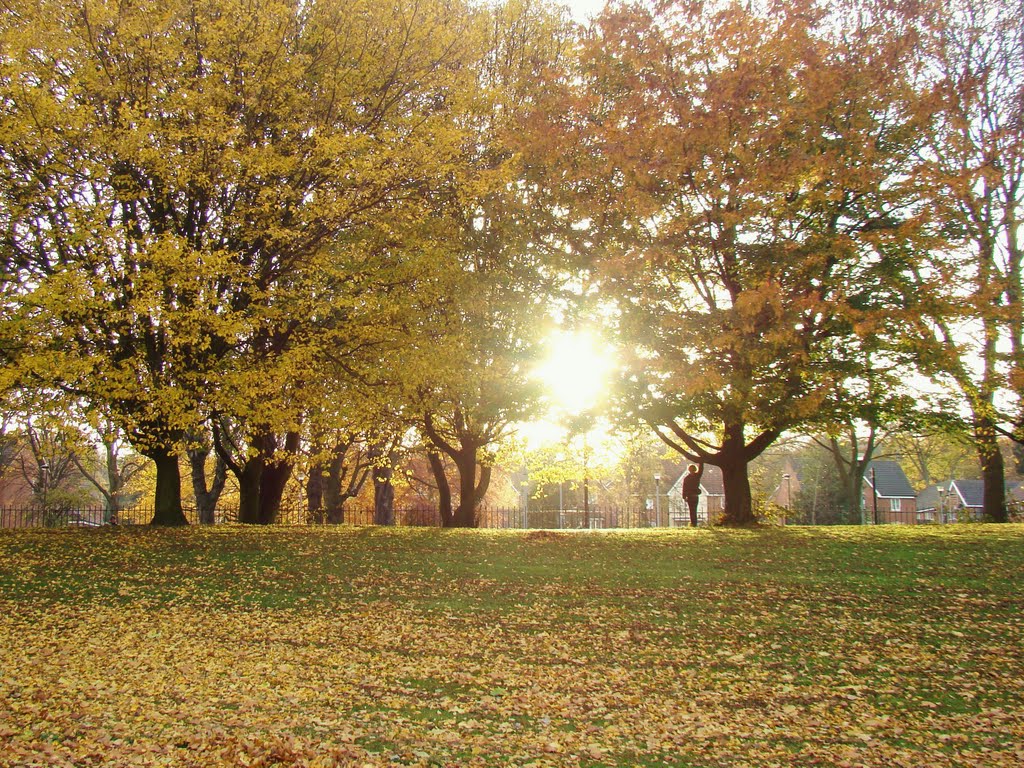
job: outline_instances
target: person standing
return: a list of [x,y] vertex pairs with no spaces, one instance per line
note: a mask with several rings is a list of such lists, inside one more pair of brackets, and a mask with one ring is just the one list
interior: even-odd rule
[[683,480],[682,491],[682,495],[688,506],[691,526],[696,527],[698,523],[697,516],[697,511],[701,489],[701,481],[704,468],[703,463],[689,465],[688,472]]

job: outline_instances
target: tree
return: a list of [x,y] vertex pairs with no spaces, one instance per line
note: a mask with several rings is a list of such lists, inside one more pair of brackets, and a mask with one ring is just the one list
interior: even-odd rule
[[892,329],[882,328],[880,334],[854,341],[854,346],[860,353],[861,371],[850,370],[848,376],[835,384],[820,408],[817,422],[824,434],[810,434],[812,440],[827,451],[834,464],[839,483],[837,502],[844,508],[846,520],[863,522],[863,486],[867,470],[872,461],[880,456],[882,446],[895,431],[913,429],[929,419],[936,424],[940,418],[933,415],[937,408],[922,392],[910,392],[905,380],[914,369],[916,360],[912,349],[898,343]]
[[0,15],[0,97],[8,139],[0,150],[0,206],[5,252],[3,338],[22,340],[5,349],[28,384],[62,387],[112,415],[139,452],[155,460],[158,480],[154,523],[182,524],[178,454],[210,415],[234,417],[256,450],[273,450],[274,435],[296,430],[293,378],[316,368],[330,352],[361,349],[380,324],[363,272],[344,273],[345,265],[368,253],[367,263],[403,253],[426,272],[444,253],[418,232],[433,227],[430,215],[460,179],[455,159],[465,143],[464,117],[475,94],[471,69],[479,38],[474,15],[460,3],[397,1],[367,6],[354,0],[276,0],[253,7],[239,0],[127,4],[111,2],[44,2],[7,4]]
[[[190,473],[199,524],[211,524],[215,522],[217,504],[226,485],[228,469],[223,457],[215,450],[212,431],[206,429],[202,433],[190,435],[187,444],[187,451],[190,467]],[[210,455],[213,454],[212,478],[208,478]]]
[[931,373],[959,394],[970,415],[967,426],[975,443],[984,483],[984,515],[992,520],[1007,521],[1003,458],[997,443],[1000,432],[1021,437],[1024,407],[1024,316],[1020,227],[1024,188],[1024,124],[1021,119],[1024,88],[1024,30],[1020,22],[1024,8],[1021,0],[939,0],[933,5],[927,60],[936,78],[935,91],[941,114],[923,153],[927,175],[935,187],[934,204],[951,223],[962,247],[936,252],[934,261],[918,275],[922,282],[937,272],[953,272],[944,297],[922,316],[920,335],[931,346]]
[[[443,366],[421,389],[423,415],[419,427],[427,443],[428,456],[440,497],[442,522],[445,526],[476,527],[478,507],[491,480],[491,447],[510,433],[513,424],[528,415],[538,400],[537,386],[530,379],[529,367],[539,354],[538,332],[551,279],[543,273],[541,254],[546,246],[538,235],[552,219],[551,209],[538,205],[536,172],[519,151],[520,114],[525,105],[535,103],[541,86],[535,74],[566,53],[571,26],[563,14],[538,3],[517,1],[491,8],[489,37],[475,74],[490,97],[475,124],[475,141],[466,147],[465,163],[478,171],[478,186],[468,191],[453,214],[458,228],[456,244],[461,272],[450,303],[435,313],[434,325],[447,339],[448,368]],[[442,455],[451,460],[457,472],[457,507]]]
[[347,500],[358,496],[374,467],[370,447],[358,436],[342,432],[335,435],[329,444],[314,446],[307,484],[307,501],[310,514],[319,522],[325,521],[331,524],[344,523],[344,505]]
[[540,118],[549,153],[561,158],[563,203],[587,238],[579,263],[614,304],[612,319],[630,368],[620,390],[622,412],[649,423],[668,444],[688,459],[720,466],[726,493],[726,524],[754,522],[747,465],[786,430],[814,421],[834,383],[860,371],[860,343],[899,318],[907,300],[905,269],[929,231],[926,213],[916,201],[912,170],[919,123],[927,118],[910,83],[917,42],[911,21],[879,4],[845,3],[828,11],[814,3],[683,2],[620,6],[601,15],[583,43],[578,69],[565,76],[555,97],[570,104],[550,123]]
[[119,514],[129,502],[128,487],[146,465],[145,459],[131,451],[119,430],[111,420],[98,424],[97,434],[99,446],[85,439],[85,445],[94,451],[75,451],[71,456],[73,463],[81,474],[100,494],[104,501],[104,522],[117,523]]
[[968,435],[934,428],[927,431],[899,431],[888,436],[885,441],[885,451],[900,458],[900,463],[912,485],[921,488],[959,478],[977,477],[978,469],[976,450],[972,452],[973,442]]
[[[464,388],[457,402],[449,401],[447,409],[442,401],[435,400],[431,410],[424,414],[421,429],[427,441],[427,453],[432,473],[438,489],[441,519],[443,527],[476,527],[478,523],[478,509],[490,483],[493,455],[486,450],[509,434],[514,422],[520,415],[521,402],[510,399],[498,372],[494,371],[496,380],[484,381],[479,397],[471,400]],[[458,476],[457,495],[453,493],[442,455],[454,464]]]

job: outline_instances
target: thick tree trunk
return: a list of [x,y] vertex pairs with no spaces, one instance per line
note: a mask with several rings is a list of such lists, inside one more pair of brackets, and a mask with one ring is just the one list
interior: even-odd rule
[[1004,460],[997,441],[997,434],[993,425],[989,422],[984,422],[976,427],[975,435],[983,482],[983,519],[995,522],[1008,522],[1008,511],[1006,501]]
[[741,419],[724,423],[724,436],[716,463],[722,471],[725,502],[725,507],[722,524],[728,526],[751,526],[757,522],[754,515],[748,471],[748,463],[751,456],[755,456],[764,449],[746,445],[744,424]]
[[846,523],[856,525],[863,524],[871,513],[871,509],[865,510],[864,485],[867,474],[867,464],[858,461],[847,471],[840,493],[840,502],[847,518]]
[[181,502],[181,482],[178,456],[170,451],[162,449],[154,449],[145,454],[154,461],[156,469],[156,488],[154,517],[150,523],[155,526],[176,526],[187,525]]
[[722,524],[728,526],[752,526],[756,521],[753,510],[752,497],[748,473],[748,466],[746,460],[740,460],[724,461],[720,467],[722,471],[725,500],[725,509]]
[[290,462],[282,461],[264,466],[260,488],[260,524],[274,524],[278,519],[284,492],[292,468]]
[[203,450],[190,450],[189,455],[193,493],[196,501],[197,513],[200,524],[213,524],[215,520],[215,514],[216,506],[226,481],[227,469],[222,459],[218,456],[216,460],[213,481],[211,486],[207,489],[206,463],[210,453],[210,448]]
[[[235,472],[239,485],[239,522],[247,524],[273,524],[277,519],[286,485],[292,469],[290,458],[280,458],[268,463],[267,458],[274,455],[276,439],[271,433],[255,436],[250,443],[258,452],[246,461],[241,470]],[[289,456],[298,449],[299,435],[293,432],[286,436],[285,450]]]
[[323,500],[327,524],[344,524],[344,506],[345,497],[342,492],[342,486],[344,478],[343,469],[344,471],[345,451],[335,455],[330,462],[324,475]]
[[323,507],[323,486],[324,472],[322,466],[315,466],[310,468],[310,472],[305,491],[307,506],[308,519],[317,524],[321,524],[325,522]]
[[395,524],[394,503],[393,467],[390,462],[385,466],[374,466],[373,470],[374,494],[374,525],[391,526]]
[[458,528],[476,528],[476,451],[464,451],[455,464],[459,469],[459,506],[455,512],[455,523]]
[[478,527],[480,522],[477,516],[477,511],[490,480],[490,467],[481,467],[479,484],[476,478],[476,445],[471,444],[463,448],[456,460],[456,465],[459,470],[459,507],[455,513],[455,525],[462,528],[473,528]]
[[262,522],[261,515],[261,495],[260,491],[264,462],[261,456],[254,456],[246,461],[237,477],[239,488],[239,507],[238,522],[245,524],[258,524]]
[[455,527],[455,518],[452,508],[452,502],[450,486],[445,472],[442,458],[436,453],[428,452],[428,459],[438,488],[439,500],[439,510],[442,527]]

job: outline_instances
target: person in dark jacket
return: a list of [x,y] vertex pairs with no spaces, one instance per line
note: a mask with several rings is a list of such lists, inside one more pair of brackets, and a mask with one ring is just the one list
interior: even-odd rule
[[697,511],[701,490],[700,486],[704,468],[703,463],[689,465],[688,472],[683,480],[682,491],[682,495],[688,506],[691,526],[696,527],[698,523],[697,516]]

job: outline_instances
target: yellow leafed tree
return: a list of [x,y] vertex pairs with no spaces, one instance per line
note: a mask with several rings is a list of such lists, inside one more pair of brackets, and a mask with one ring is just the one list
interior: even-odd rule
[[[0,14],[0,210],[5,238],[3,328],[6,352],[22,386],[44,383],[71,391],[111,413],[158,469],[156,523],[183,523],[177,460],[183,442],[211,413],[234,416],[248,440],[244,460],[274,461],[257,447],[274,433],[297,430],[304,382],[364,365],[357,351],[395,343],[404,302],[393,291],[397,272],[406,285],[447,270],[441,211],[464,177],[459,159],[477,90],[470,66],[480,42],[473,14],[461,3],[342,0],[248,2],[57,2],[8,3]],[[326,363],[349,353],[348,369]]]

